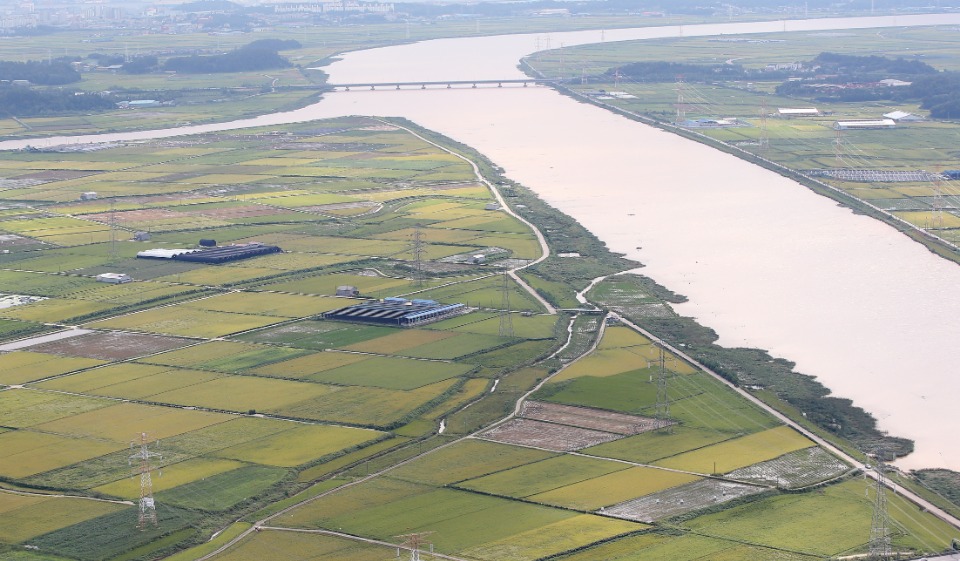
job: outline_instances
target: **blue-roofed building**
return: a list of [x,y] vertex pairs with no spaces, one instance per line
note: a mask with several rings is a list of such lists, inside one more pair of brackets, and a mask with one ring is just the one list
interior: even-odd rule
[[431,300],[418,299],[414,300],[393,297],[380,300],[374,300],[329,311],[322,314],[323,319],[403,327],[412,327],[429,323],[465,313],[469,310],[462,303],[444,304]]

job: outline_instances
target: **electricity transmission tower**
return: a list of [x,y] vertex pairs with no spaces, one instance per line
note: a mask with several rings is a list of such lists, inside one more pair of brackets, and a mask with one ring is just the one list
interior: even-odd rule
[[659,365],[659,369],[657,381],[657,398],[655,412],[655,426],[656,430],[665,430],[670,431],[671,424],[670,419],[670,410],[665,363],[665,355],[663,347],[659,347],[659,356],[658,361]]
[[878,450],[875,459],[876,478],[875,491],[869,548],[869,559],[885,560],[891,558],[891,544],[888,526],[888,519],[885,489],[885,474],[882,450]]
[[501,293],[501,298],[499,330],[499,336],[504,337],[514,337],[514,332],[512,322],[512,317],[510,313],[510,302],[509,297],[511,288],[507,269],[502,272]]
[[684,83],[682,75],[677,75],[676,79],[677,99],[676,108],[677,106],[676,121],[677,124],[683,124],[686,120],[686,111],[684,97]]
[[154,526],[158,525],[156,510],[152,491],[152,487],[150,459],[163,457],[159,453],[148,451],[148,434],[141,431],[139,438],[139,443],[136,439],[131,442],[131,450],[139,444],[139,450],[136,454],[132,454],[129,458],[131,466],[136,459],[140,476],[140,490],[138,524],[139,530],[145,530],[148,522],[152,522]]
[[413,240],[413,249],[412,249],[414,260],[414,282],[417,287],[421,287],[424,281],[423,274],[423,247],[421,225],[417,223],[414,227]]
[[[425,543],[429,545],[432,552],[432,545],[424,539],[434,532],[419,532],[394,536],[397,538],[403,538],[402,547],[410,550],[410,561],[421,561],[420,552]],[[399,547],[398,549],[398,558],[399,556]]]
[[768,112],[766,99],[765,98],[761,100],[761,106],[759,115],[760,119],[759,152],[763,153],[765,152],[769,146],[769,140],[767,122]]
[[938,168],[935,173],[934,186],[934,195],[931,207],[931,212],[930,229],[943,228],[943,210],[944,204],[943,197],[942,174]]

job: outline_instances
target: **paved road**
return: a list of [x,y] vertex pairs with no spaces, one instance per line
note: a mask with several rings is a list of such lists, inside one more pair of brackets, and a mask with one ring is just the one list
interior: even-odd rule
[[[861,470],[869,477],[875,480],[879,477],[874,469],[846,453],[829,442],[781,413],[749,392],[735,385],[697,361],[692,357],[618,314],[612,314],[624,324],[639,332],[696,367],[713,376],[727,386],[784,423],[790,426],[833,454]],[[906,488],[896,486],[884,477],[885,485],[906,499],[956,528],[960,530],[960,520]]]

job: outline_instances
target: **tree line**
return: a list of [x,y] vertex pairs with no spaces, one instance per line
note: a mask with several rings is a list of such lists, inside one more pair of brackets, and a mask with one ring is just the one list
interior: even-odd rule
[[227,53],[219,55],[176,57],[168,59],[162,66],[163,70],[184,73],[219,73],[266,70],[291,67],[292,65],[287,59],[279,54],[278,50],[299,48],[301,44],[294,40],[262,39],[245,45]]
[[31,84],[44,85],[63,85],[80,81],[81,75],[70,64],[70,60],[60,59],[49,61],[30,61],[24,62],[0,61],[0,80],[28,80]]

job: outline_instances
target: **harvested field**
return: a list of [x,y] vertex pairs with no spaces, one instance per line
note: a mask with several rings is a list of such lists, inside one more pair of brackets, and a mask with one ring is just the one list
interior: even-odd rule
[[493,441],[558,451],[573,451],[624,437],[617,434],[526,419],[518,418],[481,433],[482,437]]
[[[499,444],[482,440],[468,439],[446,448],[432,452],[414,463],[406,465],[392,471],[390,477],[413,482],[439,486],[479,478],[492,477],[499,481],[495,474],[510,472],[519,466],[536,465],[548,458],[555,457],[552,453]],[[495,494],[510,495],[512,491],[505,492],[498,486],[495,491],[483,486],[465,485],[470,489],[477,489]],[[535,473],[533,477],[542,483],[543,475]]]
[[683,485],[621,503],[605,509],[605,515],[643,522],[650,522],[675,516],[730,501],[742,497],[763,492],[763,487],[741,484],[715,479],[705,479],[688,484]]
[[797,488],[811,485],[837,477],[841,475],[851,468],[848,465],[819,447],[811,447],[783,455],[778,458],[729,472],[728,476],[735,479],[765,485],[774,485],[786,488]]
[[184,339],[144,334],[118,332],[110,331],[102,331],[94,333],[45,343],[30,347],[31,351],[104,360],[126,360],[132,358],[166,351],[185,346],[192,341]]
[[550,422],[565,425],[625,435],[633,435],[652,430],[656,428],[656,420],[651,418],[613,412],[590,408],[565,405],[543,402],[529,401],[524,403],[521,416],[528,419]]

